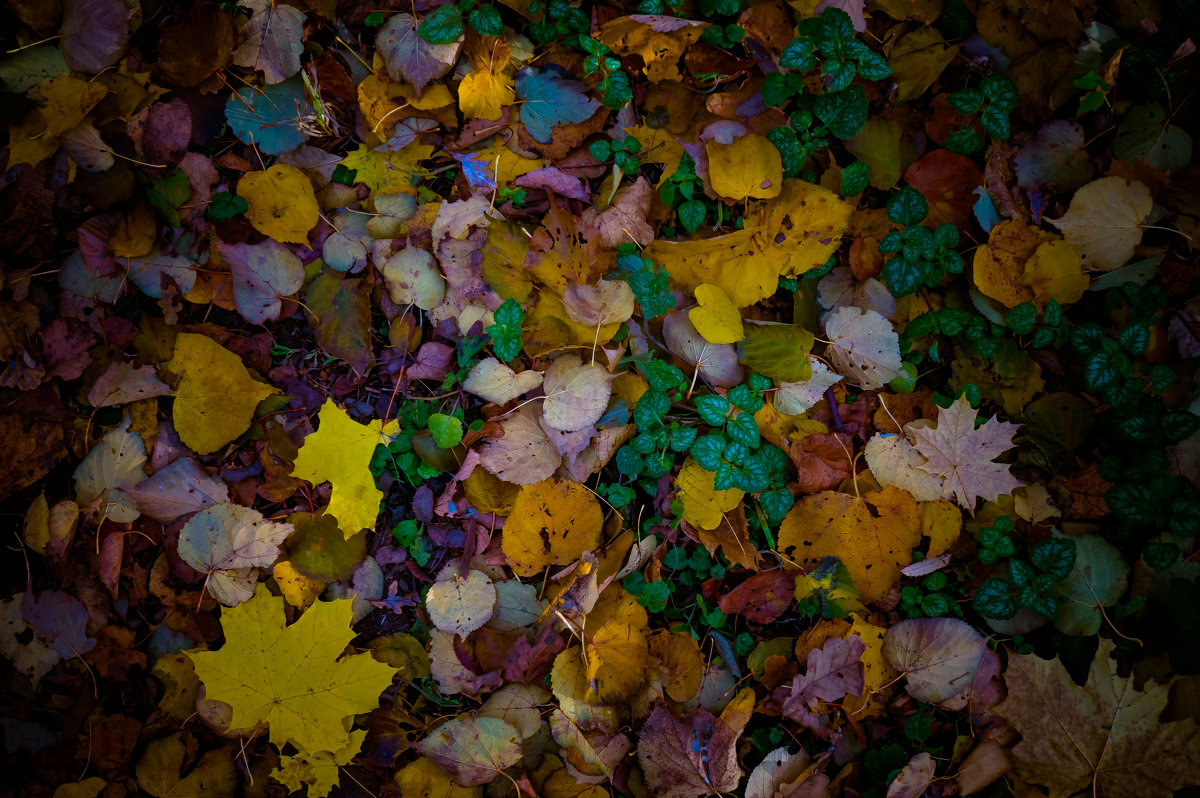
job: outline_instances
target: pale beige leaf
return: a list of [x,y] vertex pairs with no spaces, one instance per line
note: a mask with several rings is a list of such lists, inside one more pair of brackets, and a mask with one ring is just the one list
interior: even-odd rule
[[939,478],[921,469],[927,460],[901,435],[893,434],[889,435],[877,434],[869,440],[864,450],[866,460],[872,474],[881,485],[892,485],[912,493],[916,501],[934,501],[943,497],[943,485]]
[[464,390],[495,404],[502,405],[540,386],[544,380],[542,374],[529,370],[518,373],[493,357],[487,357],[475,364],[463,384]]
[[1114,176],[1099,179],[1085,185],[1076,192],[1066,214],[1058,220],[1048,220],[1061,230],[1066,241],[1078,251],[1085,269],[1091,271],[1111,271],[1130,261],[1143,234],[1141,224],[1153,209],[1153,201],[1149,188],[1143,183]]
[[464,579],[457,564],[451,564],[443,568],[433,585],[429,587],[426,599],[426,608],[433,623],[438,629],[464,637],[484,625],[492,616],[497,599],[497,591],[490,578],[481,571],[470,570]]
[[937,428],[931,428],[910,424],[904,428],[913,440],[915,449],[928,460],[920,468],[942,479],[945,497],[954,498],[966,509],[973,511],[978,498],[993,501],[1022,485],[1010,472],[1008,465],[993,462],[994,458],[1013,447],[1012,439],[1021,426],[991,418],[976,430],[975,423],[978,413],[963,396],[946,409],[939,407]]
[[555,429],[567,432],[584,429],[593,425],[605,413],[611,393],[611,375],[600,365],[593,363],[585,365],[579,356],[572,352],[561,356],[552,363],[544,375],[543,388],[546,394],[543,409],[545,423]]
[[526,485],[537,483],[549,477],[557,470],[562,460],[538,422],[538,411],[531,407],[525,407],[502,421],[503,437],[487,442],[480,451],[480,462],[487,470],[503,480],[517,484]]
[[874,310],[862,310],[852,307],[840,307],[832,312],[826,322],[826,334],[831,342],[828,352],[834,366],[844,373],[847,379],[865,390],[878,389],[899,375],[902,362],[898,336],[889,320]]
[[635,309],[635,297],[628,283],[618,280],[602,280],[595,285],[571,283],[565,290],[563,300],[566,311],[572,320],[588,326],[592,326],[621,323],[631,318]]

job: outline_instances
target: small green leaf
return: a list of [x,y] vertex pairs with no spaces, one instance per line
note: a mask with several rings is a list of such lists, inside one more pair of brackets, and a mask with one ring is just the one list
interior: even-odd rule
[[249,206],[245,198],[230,192],[218,192],[212,196],[210,205],[205,215],[210,221],[227,221],[248,211]]
[[1036,325],[1037,311],[1036,304],[1027,301],[1017,305],[1007,312],[1004,318],[1006,327],[1019,335],[1027,335],[1031,333]]
[[1013,598],[1010,584],[1005,580],[995,577],[990,577],[980,584],[976,591],[972,606],[979,614],[985,617],[1000,620],[1006,620],[1012,618],[1016,613],[1018,608]]
[[896,224],[908,226],[918,224],[925,219],[929,211],[928,202],[922,193],[911,186],[907,186],[892,196],[886,204],[886,211],[888,219]]
[[495,323],[485,329],[491,339],[493,350],[499,360],[506,362],[515,359],[521,350],[521,324],[524,319],[524,310],[516,300],[510,297],[494,313]]
[[471,11],[468,17],[468,21],[472,29],[481,36],[500,37],[503,33],[503,23],[499,13],[493,5],[484,5]]
[[843,169],[841,176],[840,192],[844,198],[858,195],[869,185],[870,173],[868,165],[862,161],[855,161]]
[[452,448],[461,442],[463,435],[463,428],[462,421],[456,417],[439,413],[433,413],[428,420],[428,427],[435,443],[439,448],[446,449]]
[[729,401],[725,398],[715,394],[704,394],[694,398],[693,402],[698,414],[704,422],[714,427],[720,427],[724,425],[731,406]]
[[947,138],[946,149],[953,153],[966,156],[974,155],[983,151],[985,144],[984,139],[976,132],[967,126],[960,126],[951,131]]
[[949,105],[955,111],[962,114],[973,114],[978,112],[982,107],[985,100],[984,94],[980,90],[968,88],[952,92],[948,96]]
[[451,3],[439,7],[425,17],[419,26],[417,32],[418,36],[431,44],[448,45],[457,41],[464,34],[464,25],[461,11]]

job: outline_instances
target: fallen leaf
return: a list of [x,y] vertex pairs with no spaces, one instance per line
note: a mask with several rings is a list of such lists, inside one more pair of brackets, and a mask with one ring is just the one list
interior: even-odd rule
[[1066,214],[1058,219],[1048,220],[1061,230],[1066,241],[1078,251],[1085,269],[1092,271],[1110,271],[1122,266],[1130,260],[1143,235],[1141,224],[1153,209],[1153,201],[1149,188],[1138,180],[1128,181],[1120,177],[1106,177],[1084,185],[1075,194]]
[[245,7],[251,10],[251,16],[240,29],[241,44],[233,53],[232,59],[234,64],[263,72],[265,82],[269,84],[278,83],[296,74],[300,68],[300,57],[303,47],[305,16],[303,11],[291,6],[274,4],[271,0],[246,0]]
[[442,569],[434,583],[430,586],[426,595],[425,605],[431,620],[438,629],[464,637],[484,625],[492,616],[497,599],[497,591],[490,578],[481,571],[470,570],[464,578],[459,567],[453,564]]
[[741,202],[747,199],[767,199],[778,197],[782,189],[783,175],[782,163],[779,149],[766,137],[752,133],[737,137],[729,144],[710,139],[705,145],[712,188],[719,197],[734,202]]
[[828,351],[834,366],[865,391],[879,388],[899,375],[902,362],[899,347],[899,338],[890,322],[876,311],[847,307],[834,309],[827,319],[825,325],[826,334],[831,342]]
[[217,243],[217,247],[222,259],[229,265],[233,276],[235,303],[239,312],[249,322],[258,324],[279,319],[282,309],[282,299],[293,295],[299,290],[304,280],[304,268],[296,255],[276,241],[267,240],[254,245]]
[[119,523],[135,521],[141,513],[133,498],[120,489],[134,487],[146,477],[142,467],[148,458],[140,435],[128,429],[129,424],[127,418],[125,424],[107,433],[88,453],[75,470],[76,500],[82,510]]
[[528,370],[518,373],[492,356],[481,360],[474,365],[463,383],[463,389],[490,402],[502,405],[540,386],[544,375]]
[[225,503],[202,509],[191,517],[180,532],[178,548],[179,557],[198,571],[207,575],[205,587],[219,601],[227,606],[239,605],[253,596],[259,573],[257,569],[271,566],[281,556],[279,547],[293,532],[293,525],[266,521],[260,512],[235,504]]
[[365,425],[357,422],[328,398],[318,413],[319,426],[317,431],[305,438],[294,464],[293,476],[318,484],[328,481],[334,486],[326,512],[335,517],[346,538],[356,535],[363,529],[374,530],[383,494],[376,486],[369,467],[376,446],[388,443],[399,429],[399,421],[374,420]]
[[253,598],[221,613],[225,642],[220,650],[186,652],[206,690],[207,699],[228,704],[232,711],[229,727],[241,729],[267,724],[269,741],[280,747],[291,741],[302,751],[340,751],[350,743],[347,719],[376,708],[381,693],[391,684],[394,669],[365,654],[342,655],[355,634],[351,628],[352,600],[318,601],[289,626],[285,626],[284,599],[271,595],[265,584],[259,584]]
[[226,445],[246,431],[252,422],[254,410],[260,401],[277,392],[275,388],[252,379],[241,359],[206,336],[190,333],[180,333],[176,338],[174,356],[166,365],[166,369],[182,374],[175,392],[174,424],[182,442],[198,454],[209,454]]
[[713,344],[733,344],[745,338],[740,312],[720,287],[708,284],[701,284],[695,288],[694,293],[699,306],[688,311],[688,317],[692,324],[705,340]]
[[152,476],[141,480],[133,486],[122,488],[123,492],[132,498],[141,512],[159,521],[171,521],[182,516],[229,501],[228,488],[222,480],[211,476],[191,457],[182,457],[155,472]]
[[531,485],[542,481],[552,476],[562,463],[562,457],[555,449],[545,432],[539,424],[537,411],[527,406],[502,421],[503,437],[491,440],[479,450],[480,464],[502,480],[521,485]]
[[376,47],[386,64],[388,75],[394,81],[405,80],[412,84],[419,98],[429,82],[447,73],[455,65],[461,45],[461,40],[446,45],[432,44],[419,37],[417,31],[419,24],[413,15],[408,13],[397,13],[389,17],[377,34]]
[[1010,697],[995,708],[1023,737],[1011,751],[1014,771],[1021,779],[1048,788],[1050,798],[1065,798],[1082,790],[1092,790],[1098,798],[1132,798],[1150,795],[1168,796],[1178,789],[1200,782],[1200,726],[1192,719],[1165,723],[1158,720],[1168,701],[1169,684],[1147,682],[1148,690],[1136,690],[1131,676],[1120,676],[1112,656],[1114,643],[1101,638],[1084,686],[1077,686],[1059,659],[1045,660],[1034,654],[1010,654],[1004,676]]
[[255,229],[279,242],[307,245],[309,233],[319,222],[319,211],[311,181],[300,169],[277,163],[265,171],[247,173],[238,181],[238,193],[250,206],[245,215]]
[[908,694],[918,701],[933,704],[948,700],[970,688],[986,652],[986,640],[967,622],[952,618],[922,618],[902,621],[889,629],[884,638],[883,655],[891,666],[906,676]]
[[678,719],[661,706],[657,706],[643,726],[638,744],[638,757],[650,789],[660,798],[696,798],[718,792],[732,792],[737,788],[742,774],[737,762],[735,746],[738,735],[723,722],[704,709]]
[[598,421],[607,407],[611,391],[611,376],[601,365],[594,363],[584,365],[578,355],[568,352],[556,359],[545,372],[543,379],[543,389],[546,395],[543,404],[543,417],[546,424],[553,429],[570,432],[590,427]]
[[880,490],[864,493],[861,497],[826,491],[800,498],[781,523],[777,548],[787,559],[802,567],[816,566],[828,554],[839,558],[849,572],[865,603],[872,603],[882,598],[900,575],[900,569],[911,562],[912,550],[920,541],[920,525],[916,502],[909,493],[887,485]]
[[1082,535],[1069,538],[1075,543],[1075,561],[1071,572],[1053,587],[1053,594],[1060,598],[1058,614],[1053,620],[1056,627],[1065,634],[1084,636],[1094,635],[1100,630],[1104,616],[1104,608],[1116,604],[1125,593],[1128,584],[1129,566],[1116,547],[1096,535]]
[[472,786],[485,784],[495,778],[499,772],[516,763],[522,757],[521,736],[517,729],[507,721],[492,717],[454,718],[443,724],[423,740],[414,745],[414,749],[447,770],[458,784]]
[[603,524],[603,515],[598,501],[592,493],[579,483],[556,478],[522,486],[515,500],[502,535],[502,547],[509,565],[517,575],[526,577],[535,576],[550,564],[564,565],[576,562],[584,552],[590,552],[598,547]]
[[992,418],[976,429],[977,412],[964,397],[960,397],[947,409],[939,408],[937,428],[908,425],[905,430],[913,437],[915,449],[927,459],[919,468],[943,480],[945,498],[953,498],[966,509],[973,512],[978,498],[993,501],[1022,485],[1009,471],[1009,466],[993,462],[994,458],[1013,447],[1012,439],[1021,426]]

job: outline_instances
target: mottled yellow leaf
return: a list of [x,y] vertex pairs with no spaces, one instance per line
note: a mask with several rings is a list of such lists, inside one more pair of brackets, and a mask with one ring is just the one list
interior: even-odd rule
[[643,628],[628,623],[610,622],[599,628],[592,637],[588,645],[587,675],[590,693],[606,704],[616,704],[629,699],[644,686],[646,666],[649,659],[649,650]]
[[1024,282],[1026,265],[1041,243],[1054,240],[1053,236],[1018,220],[1006,220],[992,228],[986,245],[977,248],[973,261],[973,272],[975,285],[983,294],[1009,308],[1035,299],[1034,293]]
[[292,166],[277,164],[264,171],[246,173],[238,183],[238,194],[246,200],[250,207],[245,216],[256,230],[282,243],[307,244],[309,233],[319,221],[319,210],[311,182],[303,172]]
[[797,502],[781,524],[778,539],[778,552],[805,569],[819,565],[822,557],[831,555],[839,558],[849,572],[866,604],[882,599],[900,575],[901,568],[911,562],[912,549],[921,541],[921,526],[916,502],[909,493],[894,487],[888,486],[858,497],[849,494],[825,491],[805,497]]
[[582,554],[598,547],[603,524],[603,516],[599,502],[589,490],[579,483],[555,478],[522,487],[515,500],[502,534],[502,549],[512,570],[520,576],[534,576],[551,564],[563,565],[575,562]]
[[963,526],[961,509],[946,499],[939,499],[935,501],[922,501],[918,503],[922,536],[931,538],[927,558],[935,558],[949,550],[958,538]]

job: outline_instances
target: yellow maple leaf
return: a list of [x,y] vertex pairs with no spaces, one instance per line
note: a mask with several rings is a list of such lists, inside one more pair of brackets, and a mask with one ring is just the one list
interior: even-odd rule
[[391,684],[394,669],[366,654],[341,656],[355,634],[351,627],[353,613],[350,599],[316,603],[290,626],[285,626],[284,599],[272,595],[264,584],[259,584],[253,599],[221,613],[225,642],[220,650],[187,652],[210,700],[222,701],[232,708],[230,728],[249,728],[267,723],[270,741],[280,747],[291,741],[302,753],[340,752],[350,744],[354,736],[347,730],[347,719],[378,707],[379,694]]
[[886,594],[900,574],[900,569],[911,562],[912,549],[921,541],[921,526],[916,502],[910,493],[891,486],[857,496],[825,490],[801,499],[782,521],[778,538],[778,551],[790,560],[805,568],[819,564],[825,555],[837,556],[849,572],[865,604],[877,601]]
[[183,375],[175,392],[174,423],[182,441],[198,454],[209,454],[235,439],[249,428],[255,408],[259,402],[278,391],[270,386],[252,379],[240,358],[207,337],[199,334],[181,333],[177,336],[174,357],[165,368]]
[[501,117],[504,106],[512,104],[515,100],[514,82],[512,77],[503,73],[495,73],[486,69],[477,69],[463,78],[458,88],[460,110],[469,117],[487,120],[497,120]]
[[588,489],[578,483],[561,479],[551,478],[529,485],[523,485],[513,503],[512,511],[505,524],[502,539],[502,549],[512,570],[520,576],[534,576],[550,564],[564,565],[575,562],[585,552],[592,551],[599,545],[603,522],[603,515],[598,501]]
[[265,171],[247,173],[238,181],[238,194],[246,200],[249,206],[246,216],[256,230],[282,243],[307,244],[309,233],[319,221],[319,210],[311,182],[305,174],[295,167],[277,163]]
[[331,499],[326,513],[335,517],[344,535],[349,538],[365,529],[374,530],[382,493],[376,486],[369,467],[376,445],[388,443],[399,428],[399,422],[394,420],[386,424],[381,420],[374,420],[365,425],[357,422],[328,398],[318,413],[319,429],[304,440],[294,464],[293,476],[318,484],[327,481],[333,484]]
[[365,184],[374,192],[399,192],[413,196],[417,194],[416,180],[422,173],[418,163],[432,156],[435,147],[414,142],[396,152],[378,152],[364,143],[356,150],[347,154],[341,163],[348,169],[356,170],[356,180]]

